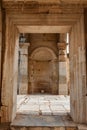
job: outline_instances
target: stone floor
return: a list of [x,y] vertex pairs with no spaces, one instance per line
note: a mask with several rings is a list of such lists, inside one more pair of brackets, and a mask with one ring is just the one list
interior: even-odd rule
[[87,128],[87,126],[83,126],[75,123],[70,116],[70,98],[69,96],[57,95],[54,96],[50,95],[20,95],[18,96],[17,97],[17,113],[16,117],[11,124],[11,130],[77,130],[79,127],[79,130],[87,130],[83,128]]
[[59,115],[55,116],[51,115],[22,115],[24,114],[20,115],[22,114],[17,114],[16,118],[15,118],[11,124],[11,126],[21,127],[19,126],[24,127],[26,126],[27,127],[31,126],[29,127],[39,127],[37,126],[44,127],[42,126],[49,127],[76,127],[76,123],[74,123],[69,115]]
[[68,115],[70,112],[70,98],[69,96],[57,95],[18,95],[17,98],[17,114],[21,114],[36,115]]

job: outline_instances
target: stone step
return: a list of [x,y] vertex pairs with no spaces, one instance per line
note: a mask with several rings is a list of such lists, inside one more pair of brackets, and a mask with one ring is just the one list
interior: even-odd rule
[[11,130],[78,130],[77,127],[18,127],[14,126],[16,127],[11,127]]
[[40,115],[41,116],[36,115],[38,116],[34,115],[17,115],[13,122],[11,124],[11,130],[77,130],[78,128],[77,129],[77,124],[73,122],[70,116],[69,115],[63,116],[65,115],[61,116],[53,116],[49,115],[51,116],[48,116],[44,115],[46,116]]

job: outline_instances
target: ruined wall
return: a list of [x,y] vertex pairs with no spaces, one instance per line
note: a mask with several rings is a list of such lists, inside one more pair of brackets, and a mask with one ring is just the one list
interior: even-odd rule
[[84,28],[84,17],[82,16],[78,22],[73,26],[70,34],[70,85],[71,93],[70,91],[71,101],[71,115],[74,121],[76,122],[83,123],[87,123],[87,116],[86,118],[87,112],[87,105],[86,107],[87,101],[87,96],[86,79],[86,54],[85,45]]

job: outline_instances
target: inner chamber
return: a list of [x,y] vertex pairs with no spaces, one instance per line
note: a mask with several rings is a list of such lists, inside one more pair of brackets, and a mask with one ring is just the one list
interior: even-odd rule
[[[18,94],[50,94],[61,95],[65,95],[69,94],[69,66],[69,59],[68,55],[66,51],[67,45],[65,40],[66,38],[66,34],[24,34],[24,36],[22,36],[22,42],[20,39],[19,62],[19,71],[18,90]],[[23,37],[25,38],[23,42]],[[21,40],[21,36],[20,34],[20,38]],[[68,69],[68,73],[67,71]]]

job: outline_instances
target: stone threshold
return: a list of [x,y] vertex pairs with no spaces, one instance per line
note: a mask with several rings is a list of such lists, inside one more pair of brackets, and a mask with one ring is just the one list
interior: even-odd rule
[[12,128],[13,126],[16,127],[14,126],[19,127],[72,127],[76,128],[77,126],[77,124],[73,122],[70,116],[68,115],[62,115],[60,116],[61,115],[57,116],[59,115],[55,116],[48,115],[50,116],[46,115],[17,115],[13,122],[11,124]]

